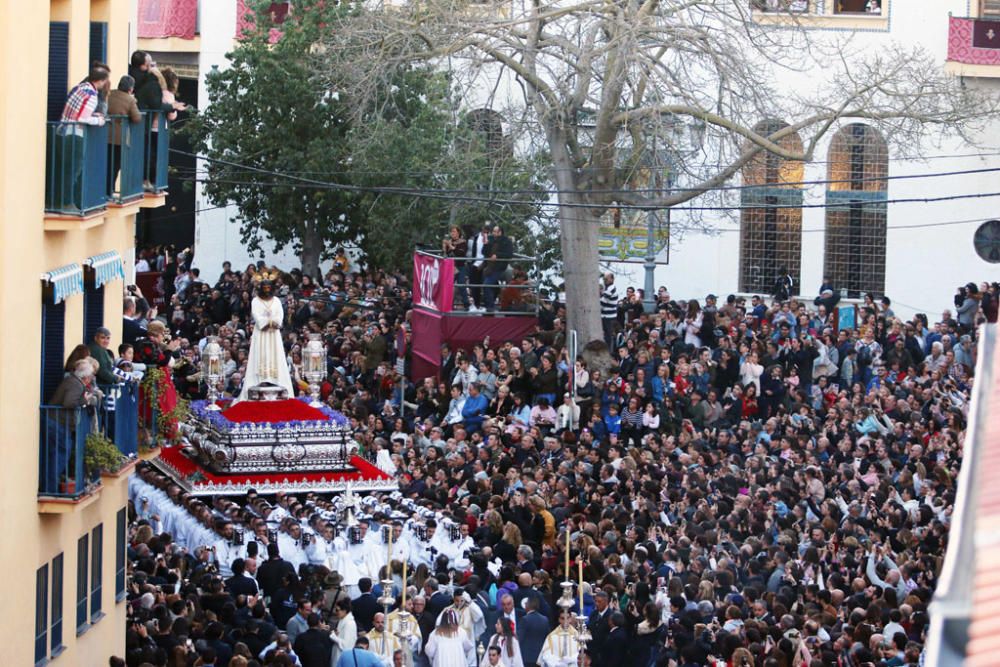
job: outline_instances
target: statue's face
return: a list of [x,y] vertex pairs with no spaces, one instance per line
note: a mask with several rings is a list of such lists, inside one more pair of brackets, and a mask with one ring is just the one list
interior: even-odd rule
[[259,286],[259,291],[260,295],[264,298],[270,298],[273,293],[273,283],[269,281],[262,281]]

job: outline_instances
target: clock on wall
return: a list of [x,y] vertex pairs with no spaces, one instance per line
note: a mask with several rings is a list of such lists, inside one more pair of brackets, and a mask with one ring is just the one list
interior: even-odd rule
[[993,263],[1000,263],[1000,220],[989,220],[982,224],[975,232],[973,241],[976,252],[983,260]]

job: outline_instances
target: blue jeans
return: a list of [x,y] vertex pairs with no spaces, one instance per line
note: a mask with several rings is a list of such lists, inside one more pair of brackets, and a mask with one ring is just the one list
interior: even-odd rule
[[491,273],[493,274],[483,276],[484,292],[484,306],[486,310],[494,310],[496,299],[498,292],[498,287],[501,275],[498,273]]
[[455,283],[457,292],[463,307],[468,308],[469,304],[469,288],[465,285],[469,282],[467,268],[464,262],[456,265]]

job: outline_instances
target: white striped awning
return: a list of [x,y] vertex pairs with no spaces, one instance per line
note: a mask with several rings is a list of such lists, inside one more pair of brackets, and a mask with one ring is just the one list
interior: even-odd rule
[[95,288],[99,288],[106,283],[119,279],[124,280],[125,275],[123,259],[117,251],[109,251],[98,255],[87,258],[84,263],[94,270],[95,278]]
[[82,294],[84,291],[83,270],[80,264],[73,263],[42,274],[41,279],[45,282],[51,283],[53,287],[53,303],[59,303],[76,294]]

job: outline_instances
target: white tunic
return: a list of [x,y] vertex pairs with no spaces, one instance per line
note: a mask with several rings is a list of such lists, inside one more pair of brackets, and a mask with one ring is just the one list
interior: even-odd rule
[[464,630],[458,628],[454,637],[441,636],[437,631],[431,633],[425,648],[425,652],[430,661],[431,667],[469,667],[475,664],[474,644],[469,639]]
[[[279,299],[275,298],[264,300],[258,296],[252,300],[251,311],[254,324],[254,329],[251,338],[246,374],[238,400],[245,400],[249,389],[265,381],[286,388],[289,398],[294,396],[292,384],[281,336],[281,327],[284,319],[283,308]],[[276,328],[263,329],[269,325]]]

